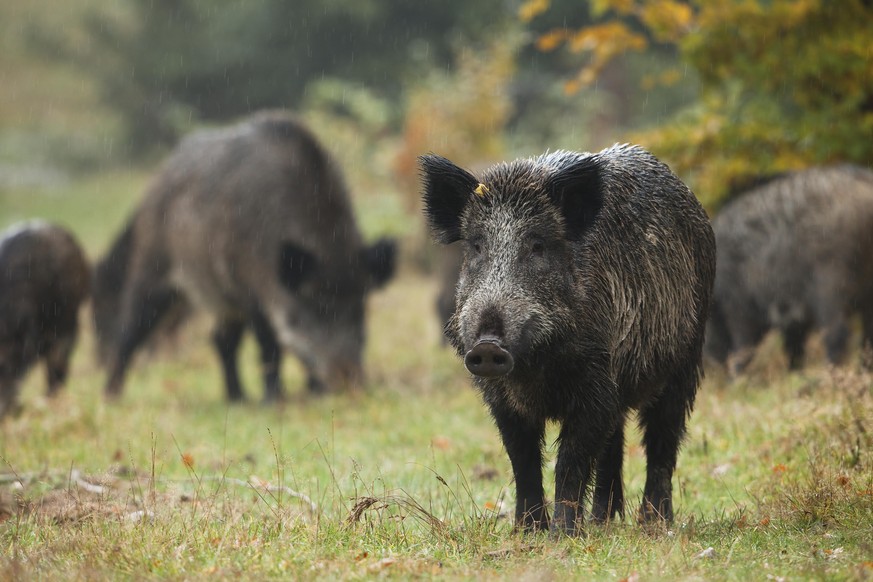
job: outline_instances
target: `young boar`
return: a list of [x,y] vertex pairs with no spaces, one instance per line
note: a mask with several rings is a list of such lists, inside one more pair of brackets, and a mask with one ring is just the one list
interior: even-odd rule
[[849,335],[849,318],[860,314],[865,341],[873,340],[873,175],[868,169],[844,165],[813,168],[776,177],[730,202],[713,220],[718,249],[718,265],[711,318],[707,330],[707,355],[728,366],[732,373],[739,373],[747,366],[757,345],[770,329],[781,332],[790,367],[795,370],[803,364],[806,339],[814,330],[822,330],[828,359],[836,365],[844,359]]
[[[421,158],[425,211],[435,237],[443,243],[463,240],[466,252],[458,287],[456,308],[445,331],[464,361],[493,416],[510,459],[516,483],[516,522],[519,527],[577,534],[583,522],[583,503],[594,471],[592,517],[599,522],[623,514],[622,472],[625,419],[631,409],[638,409],[647,457],[647,476],[640,515],[643,520],[673,519],[671,479],[699,382],[704,331],[715,271],[715,243],[709,220],[693,194],[666,166],[637,146],[615,146],[597,153],[560,152],[494,166],[481,179],[433,154]],[[545,421],[551,420],[561,423],[555,478],[554,516],[551,525],[544,495],[542,470]]]
[[0,234],[0,417],[15,410],[20,379],[37,360],[44,358],[46,365],[49,395],[53,395],[61,388],[67,377],[70,357],[77,338],[79,308],[89,294],[89,265],[82,250],[72,235],[61,227],[37,221],[32,221],[13,226]]
[[98,305],[94,313],[110,315],[99,334],[109,363],[108,395],[119,395],[126,371],[136,350],[167,315],[187,304],[209,312],[216,322],[213,340],[221,361],[228,400],[243,398],[235,357],[245,328],[251,328],[260,346],[266,397],[269,401],[281,397],[280,365],[283,346],[297,356],[307,370],[310,391],[343,390],[361,382],[366,296],[393,276],[395,243],[386,239],[367,247],[359,232],[341,171],[311,133],[300,123],[282,112],[266,112],[228,128],[198,132],[184,141],[165,163],[98,273],[95,297],[112,298],[113,289],[121,294],[116,322],[112,323],[111,310]]

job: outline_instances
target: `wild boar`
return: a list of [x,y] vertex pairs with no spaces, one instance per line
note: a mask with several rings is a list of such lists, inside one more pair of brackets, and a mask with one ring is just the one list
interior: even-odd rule
[[442,252],[439,257],[438,271],[439,289],[435,304],[437,316],[442,327],[449,321],[455,308],[456,298],[455,298],[458,279],[464,255],[462,245],[458,243],[442,247]]
[[844,360],[847,350],[851,316],[860,315],[865,342],[873,339],[873,172],[859,167],[842,165],[830,167],[818,167],[779,176],[761,184],[728,203],[713,220],[718,250],[718,264],[711,319],[707,331],[706,354],[716,361],[727,364],[733,374],[739,373],[747,366],[757,345],[768,331],[775,329],[781,333],[790,368],[797,369],[803,364],[806,341],[811,332],[822,330],[828,360],[836,365]]
[[[421,158],[425,212],[435,237],[443,244],[463,240],[465,254],[454,311],[446,330],[493,416],[512,465],[516,486],[516,524],[525,529],[548,529],[573,535],[583,526],[583,504],[594,471],[592,518],[600,522],[624,513],[622,474],[625,419],[631,409],[638,409],[647,457],[647,476],[640,515],[643,520],[673,519],[671,479],[700,378],[703,338],[715,271],[715,243],[708,217],[691,191],[663,164],[639,147],[624,145],[593,153],[557,152],[497,165],[484,172],[481,180],[445,159],[431,154]],[[555,477],[554,515],[550,525],[542,481],[544,429],[547,420],[561,423]]]
[[40,359],[45,359],[49,395],[54,395],[66,381],[71,353],[77,340],[79,308],[89,295],[90,268],[84,253],[73,235],[62,227],[40,221],[31,221],[11,226],[0,235],[0,418],[16,409],[20,379],[30,367]]
[[245,328],[252,329],[259,344],[267,401],[281,397],[280,363],[283,347],[298,357],[306,368],[310,391],[340,390],[361,383],[366,299],[369,292],[387,283],[394,271],[395,241],[383,239],[370,246],[364,245],[340,169],[305,126],[284,112],[262,112],[232,127],[201,131],[185,139],[165,162],[116,245],[117,254],[128,256],[123,274],[105,268],[106,282],[98,278],[97,286],[123,280],[117,324],[104,324],[104,352],[110,353],[107,395],[119,395],[133,354],[166,315],[183,303],[201,308],[215,318],[213,341],[222,365],[228,400],[244,398],[235,359]]

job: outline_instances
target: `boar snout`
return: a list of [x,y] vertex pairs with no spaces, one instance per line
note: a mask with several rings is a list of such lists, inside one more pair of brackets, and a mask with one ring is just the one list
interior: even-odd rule
[[505,375],[510,373],[514,366],[514,359],[510,352],[504,349],[494,337],[479,340],[466,354],[464,360],[465,367],[474,375],[484,377],[496,377]]

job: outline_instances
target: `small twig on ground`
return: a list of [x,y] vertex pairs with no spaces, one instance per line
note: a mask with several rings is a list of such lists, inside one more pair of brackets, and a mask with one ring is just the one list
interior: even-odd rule
[[93,484],[83,479],[79,470],[75,469],[70,472],[70,481],[86,491],[93,494],[101,495],[106,492],[106,488],[102,486]]
[[[19,483],[26,485],[35,480],[45,480],[56,483],[57,487],[66,482],[73,483],[80,488],[90,493],[100,495],[107,493],[107,487],[88,482],[79,470],[75,469],[69,472],[56,471],[33,473],[0,473],[0,484]],[[315,516],[318,511],[318,506],[309,496],[285,486],[274,485],[253,476],[248,481],[229,477],[223,475],[219,476],[200,476],[198,481],[218,481],[237,486],[258,489],[271,493],[281,493],[301,501],[307,505],[310,513]],[[169,479],[155,479],[155,483],[188,482],[191,480]]]
[[[286,486],[273,485],[258,478],[253,476],[247,481],[239,479],[222,476],[202,476],[200,480],[207,481],[219,481],[234,485],[243,487],[260,488],[270,493],[276,493],[280,492],[302,501],[309,506],[309,511],[313,515],[317,514],[318,508],[317,504],[308,496]],[[163,481],[174,481],[172,480],[160,480]]]

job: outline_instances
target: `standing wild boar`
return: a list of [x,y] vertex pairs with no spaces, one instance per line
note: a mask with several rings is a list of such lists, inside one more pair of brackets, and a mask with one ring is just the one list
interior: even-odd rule
[[[335,390],[358,384],[361,379],[366,295],[392,277],[395,249],[393,241],[383,240],[370,247],[363,244],[341,172],[311,133],[300,123],[282,112],[265,112],[230,128],[198,132],[184,140],[163,166],[131,220],[106,260],[117,265],[98,269],[95,296],[111,297],[113,281],[120,281],[120,307],[115,324],[105,319],[99,334],[109,358],[108,395],[119,395],[132,355],[164,317],[184,303],[203,308],[216,318],[213,341],[221,360],[229,400],[240,400],[243,396],[235,360],[244,329],[250,327],[259,342],[267,400],[281,396],[280,366],[282,346],[299,357],[308,373],[311,391]],[[116,268],[119,261],[127,267],[121,272]]]
[[700,377],[703,336],[715,271],[715,242],[708,218],[695,197],[667,167],[638,147],[617,146],[595,153],[558,152],[498,165],[483,173],[482,181],[443,158],[432,155],[421,157],[426,213],[436,238],[445,244],[462,239],[467,250],[459,282],[456,309],[446,329],[450,340],[463,358],[495,420],[512,465],[516,486],[516,523],[527,530],[549,528],[542,478],[544,427],[548,419],[561,422],[557,462],[553,531],[577,534],[582,523],[582,508],[592,471],[596,469],[592,514],[599,522],[623,513],[622,469],[625,419],[630,409],[638,409],[647,457],[647,476],[640,516],[646,520],[673,518],[671,478]]
[[844,165],[807,169],[775,178],[753,189],[729,203],[713,220],[718,249],[718,265],[711,318],[707,330],[707,355],[729,366],[732,373],[741,372],[751,359],[755,347],[769,330],[776,329],[781,333],[791,369],[802,365],[806,339],[813,330],[823,330],[827,356],[832,363],[839,363],[845,356],[849,334],[848,319],[860,313],[865,340],[873,342],[873,172],[857,167]]
[[82,250],[72,235],[61,227],[38,221],[32,221],[10,227],[0,235],[0,418],[15,409],[19,382],[24,373],[40,358],[44,358],[46,363],[49,395],[53,395],[65,382],[68,372],[70,356],[77,337],[79,307],[88,296],[89,286],[89,265]]
[[447,245],[441,248],[442,252],[439,257],[438,271],[439,289],[435,304],[437,315],[441,325],[445,326],[455,309],[456,299],[456,293],[458,278],[463,261],[464,252],[462,244],[458,243]]

